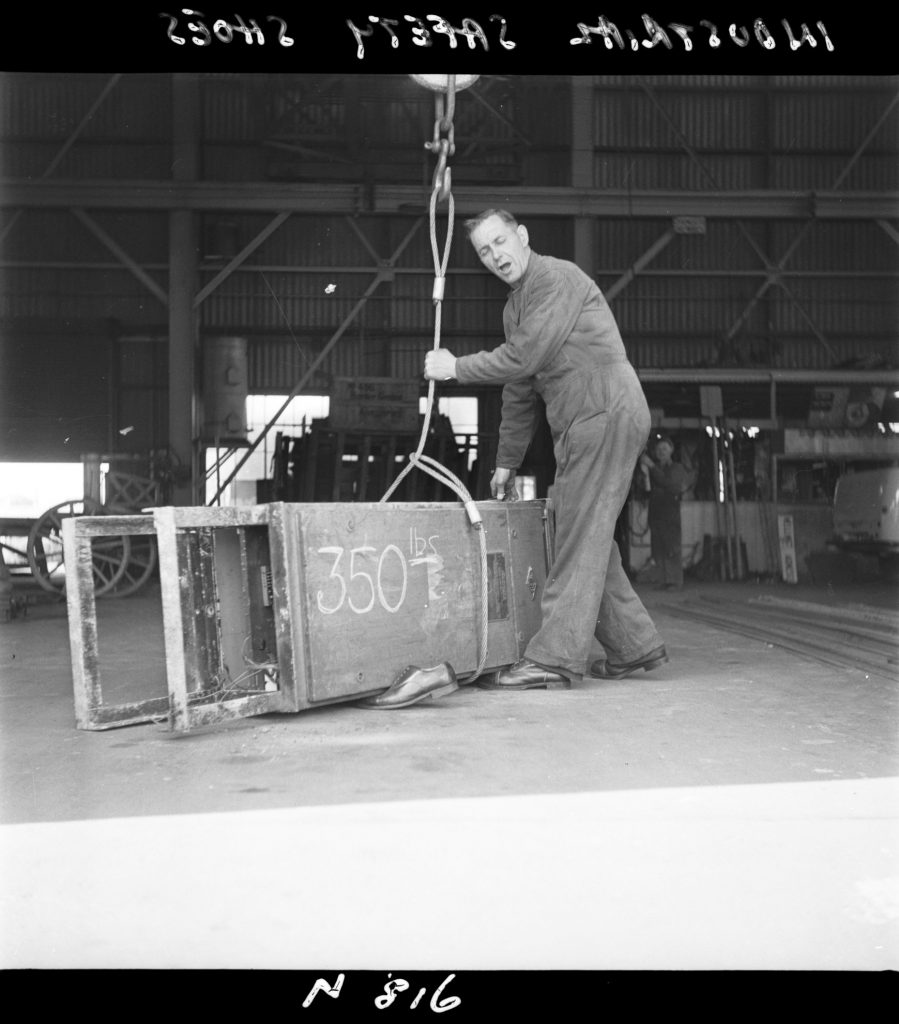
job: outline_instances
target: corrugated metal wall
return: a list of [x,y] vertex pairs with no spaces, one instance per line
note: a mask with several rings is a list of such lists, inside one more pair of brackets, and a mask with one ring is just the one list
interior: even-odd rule
[[[138,179],[163,179],[171,176],[171,76],[163,74],[136,75],[50,74],[5,74],[0,77],[0,117],[3,145],[3,175],[11,177],[41,177],[52,164],[55,178]],[[77,129],[77,143],[65,149],[58,163],[57,158]]]
[[[895,361],[899,270],[895,239],[873,221],[743,221],[723,216],[707,219],[705,235],[676,235],[611,302],[630,353],[637,366],[708,366],[723,363],[817,369],[876,354]],[[593,185],[616,190],[899,190],[899,118],[894,103],[899,77],[596,77],[593,111]],[[199,312],[203,334],[238,334],[249,339],[250,390],[279,392],[298,381],[337,330],[344,333],[308,385],[319,390],[334,376],[390,374],[419,379],[424,352],[433,345],[433,257],[425,209],[400,216],[293,215],[203,302]],[[404,75],[309,76],[221,75],[199,76],[199,173],[207,180],[245,181],[429,183],[434,163],[424,144],[433,137],[435,98]],[[160,74],[2,74],[0,80],[2,174],[15,178],[158,180],[172,177],[172,76]],[[167,333],[166,307],[85,225],[64,210],[25,210],[5,238],[0,310],[6,337],[27,336],[38,325],[65,346],[100,322],[122,336]],[[456,97],[454,185],[564,186],[571,184],[573,101],[570,82],[561,76],[483,77],[476,90]],[[499,343],[504,288],[481,268],[456,221],[443,312],[443,343],[460,354]],[[168,290],[168,214],[164,211],[86,211],[94,223],[164,290]],[[610,289],[671,227],[670,219],[632,219],[623,208],[620,218],[598,220],[593,261],[599,285]],[[271,222],[269,214],[204,211],[199,217],[201,287]],[[569,258],[574,255],[574,219],[546,216],[527,220],[534,250]],[[357,309],[380,261],[388,259],[417,224],[390,280]],[[782,278],[766,283],[766,263],[775,265],[789,251]]]

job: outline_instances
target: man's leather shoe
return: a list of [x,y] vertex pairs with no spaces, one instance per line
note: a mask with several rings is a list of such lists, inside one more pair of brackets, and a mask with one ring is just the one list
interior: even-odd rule
[[626,663],[615,663],[608,661],[594,661],[590,667],[590,676],[595,678],[610,679],[622,678],[641,669],[648,671],[655,668],[669,660],[665,647],[660,645],[642,657]]
[[570,688],[571,681],[559,671],[538,665],[529,660],[525,659],[510,667],[498,671],[493,682],[478,683],[479,688],[499,690],[520,690],[540,688],[549,689]]
[[460,689],[454,669],[448,662],[443,662],[433,667],[423,669],[417,666],[408,666],[387,689],[372,697],[356,702],[356,706],[372,709],[391,709],[408,707],[426,699],[437,699]]

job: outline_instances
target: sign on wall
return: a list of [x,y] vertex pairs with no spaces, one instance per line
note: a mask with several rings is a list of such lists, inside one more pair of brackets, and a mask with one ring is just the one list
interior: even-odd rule
[[778,517],[778,532],[782,579],[788,583],[798,583],[793,516],[781,513]]

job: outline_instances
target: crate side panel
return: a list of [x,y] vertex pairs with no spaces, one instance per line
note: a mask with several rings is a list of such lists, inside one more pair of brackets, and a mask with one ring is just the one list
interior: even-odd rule
[[418,506],[398,514],[395,506],[337,504],[304,507],[301,517],[305,567],[305,641],[309,662],[308,695],[311,703],[384,689],[409,665],[428,667],[448,660],[459,675],[473,670],[477,663],[477,590],[480,556],[477,541],[461,507],[443,509]]

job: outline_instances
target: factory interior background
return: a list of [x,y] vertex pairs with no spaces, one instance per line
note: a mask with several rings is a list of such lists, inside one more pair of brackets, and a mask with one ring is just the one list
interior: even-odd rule
[[[267,968],[365,975],[379,993],[390,970],[427,974],[422,1009],[443,980],[497,970],[895,970],[899,962],[899,876],[897,872],[896,589],[899,578],[899,77],[878,75],[448,75],[194,72],[68,73],[0,72],[2,274],[0,278],[0,633],[2,722],[0,963],[5,967]],[[512,695],[465,687],[444,700],[383,714],[356,702],[385,683],[404,643],[373,617],[313,619],[314,599],[278,606],[295,577],[316,583],[320,611],[341,603],[396,612],[386,580],[423,548],[439,504],[439,530],[476,562],[458,489],[415,468],[389,497],[427,515],[414,522],[381,501],[418,447],[486,503],[501,418],[500,388],[426,383],[423,358],[436,343],[460,356],[500,345],[506,288],[481,267],[461,223],[486,207],[508,208],[527,226],[533,251],[575,261],[605,293],[651,408],[653,434],[670,436],[690,481],[681,506],[683,588],[664,591],[652,553],[645,479],[638,470],[615,534],[628,572],[665,638],[671,662],[648,674]],[[299,536],[322,537],[335,522],[381,555],[369,573],[355,565],[313,578]],[[522,515],[550,499],[556,462],[544,417],[517,475]],[[215,688],[228,656],[259,689],[190,708],[190,686]],[[477,663],[476,616],[462,598],[450,612],[460,669]],[[493,509],[511,563],[529,542],[545,555],[540,528]],[[295,673],[294,707],[286,707],[269,656],[277,641],[281,677]],[[446,151],[448,78],[453,78],[452,155]],[[402,544],[382,524],[402,522]]]

